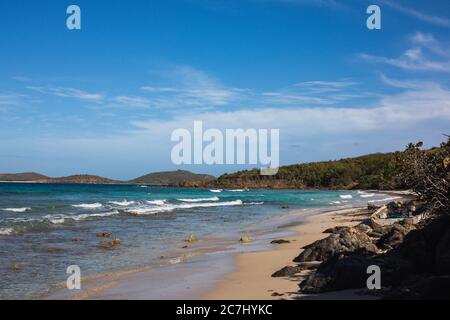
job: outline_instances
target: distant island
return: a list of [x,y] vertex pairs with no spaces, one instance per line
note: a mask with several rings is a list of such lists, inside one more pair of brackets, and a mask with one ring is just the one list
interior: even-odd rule
[[174,186],[198,186],[213,182],[216,178],[213,176],[205,174],[196,174],[189,171],[181,170],[172,171],[155,172],[127,181],[115,180],[95,175],[84,174],[53,178],[34,172],[0,174],[0,181],[9,182],[25,182],[48,183],[63,183],[86,184],[148,184]]
[[[183,187],[212,187],[233,188],[310,189],[372,189],[385,190],[406,189],[405,185],[397,176],[405,156],[405,151],[387,153],[376,153],[357,157],[328,161],[281,166],[277,174],[272,176],[262,176],[259,169],[246,170],[224,174],[217,178],[211,175],[199,174],[184,170],[157,172],[151,173],[126,181],[120,181],[94,175],[74,175],[65,177],[53,178],[35,172],[10,174],[0,174],[0,181],[26,181],[48,183],[74,183],[97,184],[148,184]],[[432,153],[438,148],[433,148],[422,152]]]

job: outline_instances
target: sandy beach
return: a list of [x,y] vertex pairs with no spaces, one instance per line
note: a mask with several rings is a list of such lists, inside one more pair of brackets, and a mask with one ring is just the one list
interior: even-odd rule
[[[354,208],[328,212],[312,216],[306,217],[305,223],[291,228],[296,232],[295,236],[283,238],[291,242],[283,244],[274,244],[273,249],[269,251],[242,253],[237,256],[235,262],[235,271],[227,275],[208,293],[199,297],[199,299],[222,299],[226,300],[235,299],[241,300],[252,299],[294,299],[303,298],[298,293],[299,278],[271,277],[274,272],[287,265],[295,265],[292,261],[300,252],[302,247],[315,241],[329,236],[322,231],[335,226],[352,226],[357,224],[370,214],[363,208]],[[334,299],[345,298],[366,298],[368,297],[355,296],[352,291],[323,295],[319,298],[330,298]]]
[[[322,232],[326,229],[339,225],[355,225],[368,216],[367,210],[363,208],[349,208],[319,213],[307,210],[293,210],[285,217],[290,217],[288,225],[281,225],[254,242],[240,244],[240,253],[218,252],[213,257],[196,249],[196,254],[178,264],[162,266],[151,266],[135,269],[83,277],[83,289],[79,292],[71,292],[64,289],[64,283],[43,298],[48,299],[101,299],[210,299],[242,299],[297,299],[301,297],[298,293],[299,278],[273,278],[271,274],[287,265],[294,265],[292,261],[300,252],[302,247],[329,235]],[[344,293],[330,294],[331,299],[348,298],[355,298]],[[276,239],[289,239],[290,243],[268,245],[270,241]],[[319,298],[327,298],[322,294]]]

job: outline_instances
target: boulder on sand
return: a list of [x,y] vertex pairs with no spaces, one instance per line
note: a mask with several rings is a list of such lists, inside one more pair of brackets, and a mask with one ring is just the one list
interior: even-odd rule
[[278,240],[273,240],[269,243],[274,244],[281,244],[290,243],[290,241],[288,240],[280,239],[276,239]]
[[349,228],[332,234],[327,238],[316,241],[309,245],[303,247],[303,252],[293,260],[294,262],[323,261],[336,254],[361,250],[371,253],[375,253],[379,250],[372,242],[368,235],[354,228]]
[[317,268],[317,264],[309,263],[301,263],[295,266],[286,266],[279,270],[275,272],[270,276],[274,277],[286,277],[295,275],[299,273],[304,270],[311,270]]
[[[377,247],[383,250],[389,250],[398,246],[402,243],[404,238],[406,234],[415,229],[413,223],[408,219],[399,222],[394,224],[390,227],[381,228],[381,236],[376,243]],[[376,230],[373,231],[376,232]]]

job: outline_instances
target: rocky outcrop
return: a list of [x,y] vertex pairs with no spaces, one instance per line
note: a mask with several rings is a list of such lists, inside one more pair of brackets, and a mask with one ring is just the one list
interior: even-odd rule
[[[382,274],[382,289],[381,293],[385,298],[406,299],[423,299],[428,298],[449,299],[450,295],[450,216],[444,216],[429,220],[419,225],[415,225],[413,219],[406,219],[393,225],[376,228],[367,234],[376,246],[384,251],[380,252],[371,252],[364,249],[349,250],[333,254],[322,262],[315,272],[308,274],[299,285],[302,293],[317,293],[347,289],[366,288],[367,275],[367,266],[376,265],[380,267]],[[333,238],[350,237],[347,241],[355,236],[345,232],[336,231]],[[313,244],[310,248],[317,248],[316,256],[322,255],[322,247]]]
[[317,264],[311,263],[300,263],[300,264],[293,266],[286,266],[279,270],[275,272],[270,276],[275,277],[287,277],[295,275],[305,270],[310,270],[315,269],[317,268]]
[[335,255],[340,253],[353,252],[358,250],[371,253],[375,253],[379,250],[372,242],[369,236],[365,233],[355,228],[345,228],[335,232],[328,237],[317,241],[303,248],[304,249],[302,253],[294,259],[294,262],[323,261]]
[[374,230],[372,234],[379,232],[380,238],[376,242],[377,247],[383,250],[389,250],[394,248],[400,245],[403,242],[405,235],[416,228],[410,219],[405,220],[394,224],[390,227],[379,228],[379,230]]

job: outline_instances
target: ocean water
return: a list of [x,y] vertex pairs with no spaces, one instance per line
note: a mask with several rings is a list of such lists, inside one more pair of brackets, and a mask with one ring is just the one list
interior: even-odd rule
[[[145,185],[86,185],[64,184],[0,183],[0,299],[34,298],[41,297],[50,287],[67,279],[66,269],[70,265],[79,265],[83,275],[93,275],[104,272],[127,269],[161,262],[166,254],[181,243],[192,233],[197,238],[219,238],[231,233],[239,234],[265,221],[289,214],[290,210],[282,209],[281,205],[288,205],[290,209],[327,208],[336,208],[383,200],[386,195],[354,191],[327,191],[216,189],[169,188]],[[111,249],[103,249],[98,246],[100,239],[95,235],[101,232],[111,232],[112,236],[120,238],[121,244]],[[21,270],[13,270],[13,264],[19,265]]]

